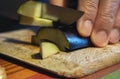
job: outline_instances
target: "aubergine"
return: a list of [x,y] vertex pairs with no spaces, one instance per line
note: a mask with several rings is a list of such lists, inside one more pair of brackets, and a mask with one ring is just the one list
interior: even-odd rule
[[36,36],[32,36],[32,43],[36,45],[40,45],[41,42],[46,41],[52,42],[56,44],[59,48],[61,50],[66,50],[66,48],[69,49],[69,42],[68,42],[66,37],[65,36],[63,32],[56,28],[49,28],[45,27],[47,28],[41,28],[38,32]]
[[33,18],[25,16],[21,16],[20,19],[20,24],[25,25],[35,26],[48,27],[53,27],[53,21],[51,20],[40,18]]
[[21,15],[29,17],[33,17],[37,18],[41,17],[42,13],[41,10],[42,12],[42,3],[38,2],[39,1],[35,1],[29,0],[31,1],[26,1],[25,3],[21,4],[19,8],[18,9],[17,13]]
[[89,38],[84,38],[80,36],[79,35],[75,29],[73,28],[65,28],[67,29],[63,28],[65,29],[53,28],[47,27],[45,28],[40,28],[40,29],[35,36],[32,36],[32,43],[36,45],[40,45],[40,43],[44,41],[48,41],[53,43],[56,44],[61,51],[71,51],[82,48],[87,47],[89,46],[91,42],[90,42]]
[[40,55],[42,59],[46,58],[59,52],[60,51],[57,45],[53,43],[45,41],[43,42],[41,42],[40,47]]

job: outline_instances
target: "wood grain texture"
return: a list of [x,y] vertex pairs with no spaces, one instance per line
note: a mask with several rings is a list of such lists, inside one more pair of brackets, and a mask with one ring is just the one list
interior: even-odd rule
[[37,73],[37,72],[32,71],[26,68],[26,69],[23,67],[17,65],[13,63],[11,63],[2,59],[0,59],[1,62],[0,65],[5,68],[7,76],[7,79],[24,79],[33,75]]
[[[39,47],[34,46],[30,43],[31,41],[31,36],[35,34],[37,30],[38,29],[32,28],[34,27],[30,27],[28,28],[22,29],[8,32],[2,33],[0,35],[0,54],[3,54],[21,61],[25,62],[43,69],[51,71],[53,73],[63,76],[72,78],[73,77],[79,77],[93,73],[97,71],[115,64],[120,63],[120,44],[112,45],[110,45],[104,48],[99,48],[91,47],[75,51],[74,51],[70,53],[61,52],[61,53],[54,55],[45,59],[44,60],[40,59],[39,52],[40,51]],[[16,68],[12,71],[16,71],[17,70]],[[12,72],[11,70],[9,73]]]

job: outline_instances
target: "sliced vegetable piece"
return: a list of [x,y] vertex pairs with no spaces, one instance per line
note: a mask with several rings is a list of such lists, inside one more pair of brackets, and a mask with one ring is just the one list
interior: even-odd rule
[[55,54],[59,52],[60,51],[58,47],[56,47],[58,46],[53,43],[49,42],[41,42],[40,47],[41,53],[40,51],[41,56],[43,59]]
[[72,29],[66,29],[62,30],[64,29],[50,28],[40,28],[40,29],[37,34],[37,35],[32,37],[32,43],[36,45],[39,45],[40,44],[42,40],[46,40],[54,43],[58,46],[61,51],[71,51],[82,48],[87,47],[91,45],[91,43],[89,39],[90,38],[86,38],[80,37],[78,33]]
[[29,1],[28,1],[22,4],[19,8],[17,12],[19,14],[30,17],[38,17],[36,18],[41,17],[42,14],[41,13],[42,5],[43,4],[37,1],[31,1],[33,0]]
[[59,29],[55,28],[51,28],[47,27],[49,28],[45,27],[47,28],[41,28],[36,35],[37,36],[32,36],[32,43],[39,46],[39,45],[43,39],[44,40],[49,41],[55,43],[59,48],[61,50],[66,51],[64,50],[69,49],[69,41],[68,43],[67,39],[63,33],[63,31],[62,33]]
[[21,16],[20,20],[20,24],[27,25],[39,26],[43,26],[52,27],[53,25],[53,21],[51,20],[40,18],[33,18],[25,16]]

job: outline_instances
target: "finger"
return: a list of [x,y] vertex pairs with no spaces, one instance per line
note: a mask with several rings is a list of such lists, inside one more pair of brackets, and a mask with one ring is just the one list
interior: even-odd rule
[[115,23],[113,29],[111,30],[110,37],[110,41],[109,39],[110,43],[117,43],[120,39],[120,6],[116,16],[115,21]]
[[115,16],[119,6],[120,0],[100,0],[99,9],[99,11],[98,11],[95,24],[91,37],[92,42],[97,46],[102,47],[107,45],[109,41],[109,34],[114,24]]
[[77,25],[77,29],[80,34],[81,35],[85,37],[87,37],[91,35],[92,27],[93,29],[93,24],[95,20],[96,15],[97,13],[99,0],[79,0],[78,3],[78,10],[81,10],[85,12],[85,14],[78,20]]
[[67,6],[67,0],[49,0],[49,4],[50,3],[54,5],[61,6]]

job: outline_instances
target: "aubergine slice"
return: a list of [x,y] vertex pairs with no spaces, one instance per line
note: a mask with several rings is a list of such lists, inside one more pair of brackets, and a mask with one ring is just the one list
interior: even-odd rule
[[57,44],[56,46],[55,44],[50,42],[44,41],[45,42],[41,42],[40,47],[40,55],[42,59],[46,58],[59,52],[60,51],[58,47],[57,48]]
[[33,17],[37,17],[35,18],[41,17],[42,13],[41,10],[42,12],[42,3],[38,2],[39,1],[35,1],[29,0],[31,1],[27,1],[21,5],[18,9],[17,13],[24,16]]
[[38,31],[37,35],[32,37],[32,43],[36,45],[41,45],[39,44],[43,41],[48,41],[52,42],[58,46],[61,51],[70,51],[85,47],[89,46],[90,44],[90,40],[87,38],[80,37],[76,30],[73,28],[60,29],[56,28],[52,28],[46,27],[48,28],[42,28]]
[[69,42],[68,42],[66,37],[65,36],[63,32],[56,28],[49,28],[45,27],[47,28],[41,28],[38,32],[36,36],[32,36],[32,43],[39,46],[42,41],[49,41],[55,43],[59,48],[61,50],[65,51],[67,47],[68,50],[69,48]]
[[53,21],[51,20],[40,18],[35,18],[37,17],[33,18],[25,16],[21,16],[20,19],[20,24],[26,25],[35,26],[48,27],[53,27]]

